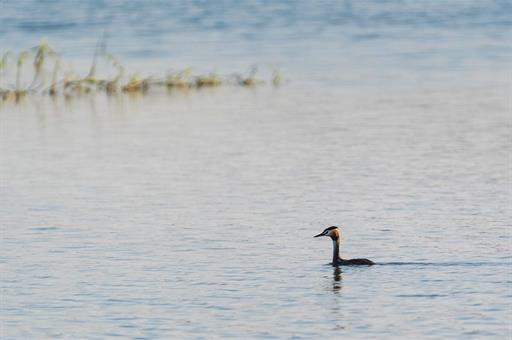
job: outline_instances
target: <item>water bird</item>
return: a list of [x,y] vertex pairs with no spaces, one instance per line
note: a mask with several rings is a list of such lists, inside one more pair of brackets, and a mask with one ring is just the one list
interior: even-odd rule
[[349,266],[354,265],[366,265],[370,266],[375,264],[374,262],[368,259],[363,258],[353,259],[342,259],[339,254],[340,242],[340,236],[341,234],[339,228],[336,226],[332,226],[327,228],[320,234],[313,236],[316,237],[329,236],[333,243],[333,260],[332,265],[336,266],[341,265]]

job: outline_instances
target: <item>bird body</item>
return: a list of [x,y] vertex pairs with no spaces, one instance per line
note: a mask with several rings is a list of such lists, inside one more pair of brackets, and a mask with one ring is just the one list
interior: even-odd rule
[[339,254],[340,242],[340,232],[338,227],[334,226],[327,228],[321,233],[313,237],[317,237],[326,236],[330,237],[333,243],[333,258],[332,265],[336,266],[343,265],[347,266],[358,265],[374,265],[375,263],[368,259],[363,258],[355,259],[342,259]]

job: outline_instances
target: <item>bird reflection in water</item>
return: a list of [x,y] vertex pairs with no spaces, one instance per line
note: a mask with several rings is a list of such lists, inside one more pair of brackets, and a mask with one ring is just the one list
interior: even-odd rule
[[334,269],[333,276],[333,285],[332,289],[335,294],[338,294],[342,288],[342,271],[339,267],[335,267]]

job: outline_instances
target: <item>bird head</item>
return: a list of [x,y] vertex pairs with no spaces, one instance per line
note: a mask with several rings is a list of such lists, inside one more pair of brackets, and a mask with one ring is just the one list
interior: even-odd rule
[[331,237],[331,239],[335,240],[339,238],[340,234],[339,228],[336,226],[332,226],[327,228],[320,234],[313,236],[316,237],[327,236]]

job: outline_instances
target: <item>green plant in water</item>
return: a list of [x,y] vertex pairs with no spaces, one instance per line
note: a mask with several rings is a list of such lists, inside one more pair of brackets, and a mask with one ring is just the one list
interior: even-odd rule
[[14,94],[15,94],[16,100],[18,100],[22,97],[26,95],[28,91],[27,89],[22,89],[21,82],[21,71],[24,63],[26,59],[30,56],[30,52],[26,51],[21,51],[18,55],[16,63],[17,67],[16,72],[16,82]]
[[57,94],[56,85],[57,87],[57,77],[59,70],[60,66],[60,62],[58,59],[55,61],[54,68],[52,74],[52,78],[50,87],[48,91],[49,94],[53,96]]
[[283,78],[280,71],[275,67],[271,67],[272,75],[272,83],[274,86],[278,86],[282,84],[283,80]]
[[127,93],[146,92],[149,84],[148,80],[142,78],[138,75],[135,74],[131,76],[130,77],[127,83],[123,86],[122,87],[122,91]]
[[263,83],[263,81],[261,80],[256,79],[257,67],[256,65],[253,65],[250,70],[248,75],[246,76],[245,77],[239,74],[235,75],[238,84],[244,86],[251,87]]
[[213,73],[208,74],[210,75],[204,76],[200,76],[196,77],[196,86],[200,88],[201,87],[212,87],[221,85],[222,81],[220,77],[217,74]]
[[168,88],[188,88],[192,87],[193,84],[190,79],[191,74],[191,70],[188,68],[184,69],[175,73],[168,74],[164,82],[164,83],[167,87]]
[[88,81],[86,82],[92,83],[96,83],[96,79],[95,77],[98,58],[106,53],[106,35],[107,34],[103,33],[102,37],[99,39],[96,45],[93,57],[93,59],[89,72],[85,78],[84,79]]
[[[12,53],[10,52],[5,52],[0,60],[0,86],[2,83],[2,79],[4,75],[7,71],[7,65],[8,61],[12,55]],[[0,87],[0,97],[5,101],[8,97],[10,92],[7,88]]]
[[104,87],[107,94],[113,94],[117,92],[119,87],[119,81],[122,77],[124,73],[124,69],[121,65],[117,76],[114,79],[105,81],[105,83]]
[[3,76],[7,69],[8,60],[11,58],[12,54],[11,52],[5,52],[0,60],[0,81],[1,81]]
[[124,68],[120,63],[117,58],[110,54],[105,54],[106,59],[110,61],[113,67],[117,69],[118,73],[114,78],[110,80],[106,80],[104,84],[105,92],[106,90],[107,94],[112,94],[117,92],[119,85],[118,87],[119,80],[123,77],[124,73]]
[[34,87],[36,85],[37,81],[41,81],[44,86],[44,64],[47,57],[54,57],[57,55],[51,47],[50,47],[46,38],[43,38],[38,46],[31,49],[32,53],[34,53],[34,58],[33,62],[34,70],[34,74],[32,82],[30,88]]
[[[13,98],[17,100],[29,93],[44,93],[53,96],[60,92],[67,97],[91,92],[104,91],[110,95],[120,90],[126,93],[144,93],[152,86],[164,86],[169,89],[177,88],[184,89],[192,88],[213,87],[221,85],[228,79],[241,86],[250,87],[263,83],[263,81],[256,79],[257,67],[253,66],[245,75],[238,73],[229,78],[223,78],[215,72],[205,75],[193,76],[191,70],[188,68],[167,74],[164,78],[143,78],[135,74],[131,75],[124,84],[119,84],[124,78],[124,68],[116,57],[106,52],[105,35],[96,43],[92,62],[89,71],[85,77],[66,70],[66,64],[62,64],[57,54],[49,45],[47,39],[43,38],[39,45],[28,50],[19,52],[16,56],[10,52],[4,53],[0,61],[0,98],[6,99]],[[110,67],[118,71],[110,78],[101,78],[97,76],[97,68],[99,60],[104,60],[108,62]],[[32,61],[33,69],[32,80],[28,86],[24,86],[22,74],[28,59]],[[46,83],[46,67],[49,59],[54,61],[49,86],[40,90]],[[272,72],[271,82],[275,85],[279,85],[282,81],[282,76],[276,68],[271,68]],[[11,64],[15,65],[15,79],[12,84],[4,80],[11,76],[8,71]]]

